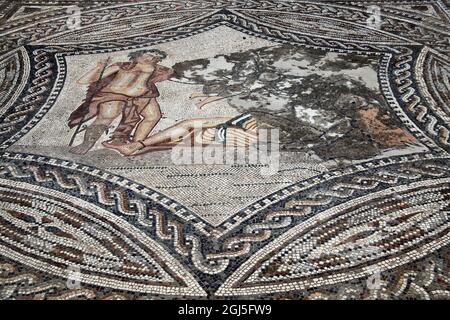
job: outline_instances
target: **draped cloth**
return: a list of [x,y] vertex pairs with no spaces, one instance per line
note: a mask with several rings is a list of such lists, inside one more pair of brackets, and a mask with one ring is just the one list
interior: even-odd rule
[[[152,75],[148,80],[146,84],[147,88],[146,92],[140,96],[133,97],[122,94],[107,91],[106,87],[113,81],[116,76],[118,71],[104,78],[97,82],[92,83],[88,88],[86,97],[82,104],[69,116],[68,125],[71,128],[88,121],[97,116],[99,111],[99,107],[101,104],[114,101],[123,102],[125,107],[122,110],[122,118],[120,123],[113,136],[118,137],[129,136],[134,128],[141,120],[140,112],[148,105],[151,99],[161,96],[155,84],[163,77],[170,73],[170,68],[157,65]],[[135,62],[130,62],[126,63],[116,63],[115,66],[119,66],[123,70],[132,70],[136,64]]]

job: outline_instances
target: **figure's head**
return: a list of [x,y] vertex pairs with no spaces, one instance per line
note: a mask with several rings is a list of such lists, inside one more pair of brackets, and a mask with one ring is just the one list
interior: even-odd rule
[[153,64],[157,63],[161,61],[167,57],[167,54],[163,51],[156,49],[152,49],[148,50],[143,50],[132,52],[128,55],[129,59],[136,62],[146,64]]

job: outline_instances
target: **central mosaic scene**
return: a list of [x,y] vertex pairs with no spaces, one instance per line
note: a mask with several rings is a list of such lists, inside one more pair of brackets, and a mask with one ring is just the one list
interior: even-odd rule
[[0,1],[0,299],[291,299],[449,299],[450,185],[450,148],[449,21],[448,8],[440,1],[381,1],[375,5],[363,2],[267,1],[260,5],[253,1],[145,1],[100,3],[53,1]]
[[[423,152],[427,150],[404,126],[387,104],[378,84],[379,56],[347,54],[272,42],[225,27],[219,27],[201,34],[157,46],[106,55],[79,55],[66,57],[67,76],[58,98],[43,120],[8,150],[48,155],[104,168],[172,196],[200,215],[206,222],[216,225],[246,206],[283,187],[339,166],[377,157]],[[196,163],[180,166],[174,159],[174,148],[179,145],[226,146],[244,149],[257,141],[258,129],[278,130],[278,151],[282,153],[280,173],[271,175],[260,175],[260,168],[248,168],[245,162],[232,166],[218,159],[210,165]],[[196,150],[204,161],[203,150]]]

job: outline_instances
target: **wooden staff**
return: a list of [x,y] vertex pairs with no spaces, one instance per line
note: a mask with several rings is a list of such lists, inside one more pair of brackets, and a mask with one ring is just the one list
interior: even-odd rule
[[112,58],[108,57],[98,79],[95,84],[94,92],[93,93],[85,103],[86,103],[88,107],[86,112],[84,113],[82,118],[77,126],[75,131],[69,143],[69,147],[73,145],[75,139],[78,134],[83,131],[81,128],[84,122],[86,116],[89,112],[89,107],[91,103],[93,98],[96,94],[99,89],[100,83],[107,68]]

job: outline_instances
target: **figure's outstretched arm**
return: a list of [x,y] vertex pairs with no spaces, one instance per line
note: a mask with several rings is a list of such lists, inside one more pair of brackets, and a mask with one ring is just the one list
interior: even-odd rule
[[98,62],[96,67],[81,77],[77,82],[79,84],[90,84],[95,82],[99,80],[100,75],[102,72],[103,69],[104,71],[102,77],[103,78],[104,78],[118,71],[120,68],[118,65],[114,64],[106,67],[106,69],[105,70],[106,62],[107,61],[100,61],[102,62]]
[[173,68],[170,68],[163,66],[158,65],[157,68],[156,73],[152,80],[154,83],[164,81],[169,79],[174,76],[176,72],[175,71]]

